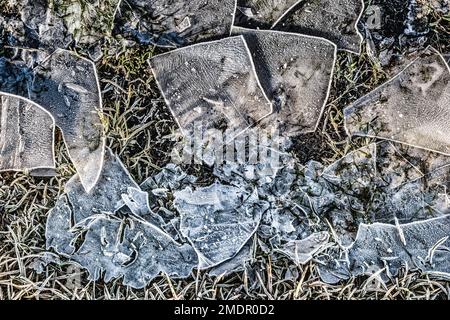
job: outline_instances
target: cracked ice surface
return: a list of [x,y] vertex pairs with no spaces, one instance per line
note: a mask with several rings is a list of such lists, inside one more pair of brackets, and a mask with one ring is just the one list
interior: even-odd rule
[[71,179],[66,186],[66,193],[61,196],[56,205],[49,213],[46,229],[47,249],[53,248],[57,252],[77,262],[89,271],[89,279],[98,280],[104,273],[104,280],[108,282],[116,278],[123,277],[124,284],[137,288],[142,288],[162,271],[172,276],[187,277],[193,268],[197,266],[198,260],[195,252],[190,245],[177,243],[172,237],[155,225],[147,221],[145,215],[137,216],[131,207],[131,214],[124,210],[127,202],[124,198],[139,200],[142,202],[133,202],[133,209],[140,208],[139,213],[143,213],[148,206],[148,198],[137,197],[129,193],[134,193],[140,189],[123,166],[119,159],[108,150],[101,178],[96,186],[89,194],[85,192],[77,176]]
[[177,47],[199,42],[228,36],[233,23],[236,1],[234,0],[175,0],[168,2],[165,0],[130,0],[123,1],[116,16],[116,32],[124,35],[125,37],[137,40],[140,44],[152,44],[167,47]]
[[413,62],[395,77],[360,99],[344,110],[346,128],[349,134],[375,137],[400,142],[446,154],[450,154],[450,131],[449,127],[450,111],[450,76],[449,67],[440,54],[433,49]]
[[30,101],[20,97],[0,92],[0,171],[43,169],[55,167],[54,152],[54,132],[55,122],[51,115],[41,107]]
[[272,112],[272,106],[260,85],[246,42],[242,36],[237,36],[221,40],[198,44],[166,53],[155,57],[150,60],[152,68],[161,91],[167,103],[184,133],[191,132],[201,123],[203,129],[222,129],[231,128],[238,133]]
[[211,186],[194,190],[188,188],[174,193],[175,200],[174,204],[181,216],[181,224],[180,229],[183,235],[188,238],[199,255],[200,262],[199,267],[204,268],[215,266],[232,258],[238,253],[249,239],[256,231],[262,214],[268,207],[268,203],[259,200],[256,192],[245,192],[238,188],[230,186],[215,184]]
[[271,31],[263,31],[239,28],[233,28],[233,33],[243,35],[250,49],[259,79],[264,90],[274,106],[275,115],[265,118],[263,122],[272,125],[276,122],[282,135],[290,136],[315,130],[329,94],[336,55],[336,46],[325,39],[283,32]]
[[275,27],[276,30],[280,30],[322,37],[335,43],[340,50],[344,50],[359,54],[362,40],[362,37],[357,28],[357,23],[363,11],[364,5],[362,0],[304,0],[297,6],[279,23]]

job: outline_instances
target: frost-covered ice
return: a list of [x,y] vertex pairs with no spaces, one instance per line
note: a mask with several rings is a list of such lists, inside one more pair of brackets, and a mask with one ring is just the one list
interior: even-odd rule
[[429,50],[418,58],[392,79],[360,99],[344,110],[346,128],[349,134],[376,137],[389,140],[396,141],[450,155],[450,131],[449,127],[450,111],[450,69],[441,55],[433,49]]
[[53,118],[46,110],[29,100],[16,96],[0,92],[0,171],[24,171],[36,169],[47,169],[55,167],[54,152],[54,138],[55,122]]
[[212,39],[228,37],[234,19],[236,0],[173,0],[169,2],[165,0],[128,0],[122,2],[115,18],[116,32],[121,34],[142,44],[152,44],[167,47],[177,47]]
[[359,54],[362,40],[362,36],[357,29],[357,23],[363,12],[364,5],[362,0],[304,0],[297,6],[281,21],[275,27],[276,30],[280,30],[322,37],[335,43],[340,50],[344,50]]
[[243,35],[249,47],[256,69],[259,80],[266,94],[272,102],[275,113],[263,120],[268,126],[276,123],[281,135],[291,136],[315,130],[328,97],[336,56],[336,46],[331,42],[321,38],[283,32],[273,31],[254,30],[234,27],[232,33]]
[[272,112],[272,106],[265,94],[259,82],[246,42],[242,36],[236,36],[217,41],[203,43],[175,50],[155,57],[150,60],[151,65],[160,89],[184,134],[191,132],[200,125],[202,131],[208,129],[222,129],[231,128],[238,133]]

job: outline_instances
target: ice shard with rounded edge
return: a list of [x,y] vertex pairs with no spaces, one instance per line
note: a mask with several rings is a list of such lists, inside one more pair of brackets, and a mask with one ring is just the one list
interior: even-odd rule
[[259,80],[266,94],[272,101],[275,113],[262,121],[268,125],[278,124],[280,134],[291,136],[303,133],[315,131],[329,95],[336,56],[336,46],[330,41],[321,38],[277,31],[254,30],[234,27],[233,34],[243,35],[251,52]]
[[274,250],[281,253],[288,257],[298,265],[305,264],[312,259],[314,255],[318,253],[326,247],[324,246],[328,243],[329,237],[329,233],[327,231],[314,233],[307,237],[303,239],[299,240],[290,240],[280,248]]
[[238,0],[237,5],[235,25],[243,27],[260,28],[269,28],[274,26],[293,10],[297,5],[304,0]]
[[305,0],[295,7],[287,16],[274,26],[273,29],[322,37],[335,43],[339,50],[343,50],[358,54],[360,53],[363,38],[358,30],[357,24],[363,13],[364,4],[363,0]]
[[247,44],[242,36],[237,36],[221,40],[198,44],[176,50],[154,57],[150,61],[155,78],[167,104],[170,108],[184,135],[198,128],[202,133],[208,129],[220,129],[233,128],[238,134],[272,112],[272,105],[266,96],[259,82]]
[[24,171],[40,169],[50,169],[55,168],[54,149],[54,138],[55,122],[52,116],[48,112],[38,105],[27,99],[17,96],[0,92],[0,172],[5,171]]
[[319,273],[322,280],[328,283],[336,283],[351,276],[370,275],[380,271],[382,280],[391,276],[396,277],[401,268],[413,271],[419,270],[425,273],[442,278],[450,279],[450,253],[448,249],[449,245],[450,223],[450,215],[445,215],[440,217],[428,220],[396,225],[379,223],[371,224],[361,224],[355,241],[348,247],[342,259],[335,261],[329,261],[324,265],[319,263]]
[[268,203],[258,199],[257,192],[247,192],[235,187],[218,184],[193,190],[188,188],[174,193],[174,205],[181,215],[180,232],[191,242],[199,257],[199,268],[207,268],[216,266],[235,257],[252,235],[257,231],[262,213],[268,209]]
[[101,119],[102,105],[101,94],[96,69],[94,63],[69,51],[58,49],[38,66],[34,70],[34,77],[29,89],[30,99],[49,111],[55,119],[56,125],[62,130],[65,143],[72,161],[78,173],[85,190],[89,192],[97,184],[102,168],[104,156],[105,144],[104,128]]
[[222,38],[228,36],[234,20],[236,5],[236,0],[173,0],[168,2],[167,0],[128,0],[123,1],[116,15],[115,22],[116,27],[115,32],[137,41],[142,44],[149,44],[166,47],[177,47],[217,38]]
[[449,67],[439,53],[432,48],[405,68],[402,72],[384,84],[344,109],[346,132],[351,135],[369,136],[403,143],[413,146],[450,155],[450,76]]

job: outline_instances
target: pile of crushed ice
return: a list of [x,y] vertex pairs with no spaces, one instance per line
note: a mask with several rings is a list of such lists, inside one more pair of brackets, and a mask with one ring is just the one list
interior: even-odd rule
[[[289,153],[289,138],[315,131],[327,102],[338,49],[359,54],[363,38],[357,27],[358,20],[362,26],[371,56],[381,64],[395,55],[393,44],[402,41],[413,48],[428,34],[421,26],[428,10],[448,10],[448,1],[410,1],[401,31],[393,27],[388,38],[376,24],[378,10],[390,11],[384,0],[366,10],[361,0],[279,1],[226,0],[196,1],[146,1],[142,0],[112,1],[97,29],[89,28],[89,22],[97,19],[95,12],[76,5],[58,6],[58,1],[13,1],[21,10],[20,16],[4,14],[0,18],[0,44],[15,54],[0,57],[0,171],[28,171],[37,176],[54,174],[54,128],[59,127],[77,172],[64,187],[64,192],[48,215],[46,230],[47,249],[76,262],[88,270],[90,280],[122,278],[125,285],[141,288],[162,272],[171,276],[188,277],[194,268],[207,269],[210,275],[222,275],[249,267],[256,240],[267,254],[283,255],[300,265],[314,259],[324,281],[331,283],[363,274],[376,274],[381,279],[396,275],[401,268],[416,269],[441,277],[450,276],[449,236],[450,232],[449,200],[450,172],[450,69],[442,54],[429,46],[392,68],[390,80],[344,109],[347,134],[376,137],[378,142],[354,151],[327,167],[315,161],[300,166]],[[106,31],[127,41],[178,49],[153,57],[149,62],[162,95],[186,138],[200,129],[202,146],[216,143],[237,148],[240,143],[247,152],[240,161],[217,161],[218,149],[200,154],[200,160],[212,167],[216,182],[209,186],[197,186],[195,177],[187,174],[173,162],[140,184],[135,181],[117,156],[105,146],[105,136],[102,120],[102,100],[94,62],[67,50],[74,43],[86,45],[92,60],[99,53],[95,45]],[[281,136],[269,145],[257,141],[244,141],[241,136],[251,133],[258,137],[276,132]],[[252,142],[271,157],[252,156]]]

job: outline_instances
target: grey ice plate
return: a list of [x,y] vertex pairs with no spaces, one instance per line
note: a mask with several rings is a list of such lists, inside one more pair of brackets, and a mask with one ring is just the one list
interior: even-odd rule
[[330,41],[320,38],[276,31],[262,31],[239,28],[233,28],[233,33],[243,35],[249,47],[260,82],[267,95],[272,101],[274,108],[274,114],[263,120],[266,125],[277,125],[281,135],[291,136],[314,131],[318,124],[329,94],[336,56],[336,46]]
[[335,43],[339,49],[348,51],[359,54],[362,40],[362,36],[357,29],[357,24],[363,12],[364,5],[362,0],[304,0],[297,6],[281,21],[275,27],[276,30],[281,30],[322,37],[327,39]]
[[177,47],[217,38],[222,38],[228,36],[233,23],[236,6],[236,0],[175,0],[171,1],[163,0],[127,0],[122,2],[117,14],[115,22],[116,26],[116,32],[144,44],[152,44],[167,47]]
[[395,77],[360,99],[344,110],[346,130],[349,134],[375,137],[395,141],[445,154],[450,155],[450,131],[449,127],[450,111],[450,75],[449,68],[442,56],[433,49],[424,54],[413,62]]
[[54,152],[54,138],[55,122],[53,118],[46,110],[29,100],[16,96],[0,92],[0,171],[23,171],[37,169],[49,169],[55,167]]
[[177,122],[184,133],[192,132],[196,127],[201,126],[200,130],[233,128],[237,134],[272,112],[272,106],[265,94],[259,82],[246,42],[242,36],[237,36],[221,40],[198,44],[166,53],[155,57],[150,60],[151,66],[160,89]]

